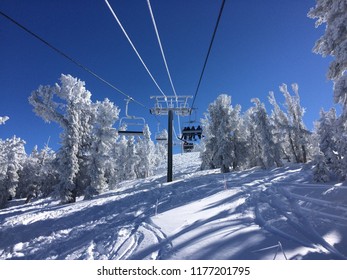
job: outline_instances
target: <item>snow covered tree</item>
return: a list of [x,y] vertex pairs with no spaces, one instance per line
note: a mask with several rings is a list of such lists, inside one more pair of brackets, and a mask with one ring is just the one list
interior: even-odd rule
[[57,182],[57,175],[54,169],[53,162],[55,158],[55,154],[53,150],[46,145],[40,152],[36,145],[31,154],[27,157],[19,174],[19,183],[18,190],[16,195],[19,199],[25,197],[27,198],[26,202],[29,202],[32,198],[36,197],[45,197],[53,192],[53,187]]
[[[4,161],[5,163],[5,152],[6,150],[4,141],[0,138],[0,208],[4,206],[7,200],[7,190],[4,184],[3,183],[5,176],[6,167]],[[7,117],[0,117],[0,125],[4,124],[7,119]]]
[[315,45],[313,50],[324,57],[331,56],[335,59],[330,64],[327,76],[334,82],[334,101],[342,106],[342,114],[337,118],[335,127],[336,129],[336,149],[335,153],[339,158],[339,164],[334,173],[339,176],[341,180],[345,180],[347,177],[347,137],[346,135],[347,127],[347,46],[347,0],[316,0],[316,6],[309,11],[308,15],[310,18],[317,19],[316,24],[316,28],[322,24],[326,24],[325,32],[321,38],[319,38]]
[[154,168],[156,163],[155,146],[152,140],[151,139],[151,133],[148,125],[145,125],[143,138],[138,140],[136,147],[138,157],[139,156],[140,160],[136,168],[137,177],[140,178],[145,178],[149,176],[153,175]]
[[294,96],[289,93],[286,84],[281,84],[280,89],[285,98],[285,102],[286,114],[278,105],[273,92],[270,92],[269,99],[270,102],[274,107],[271,118],[275,126],[275,131],[274,133],[276,141],[281,144],[284,157],[286,157],[290,160],[299,163],[305,163],[311,156],[311,133],[306,128],[303,121],[303,117],[305,110],[301,107],[297,84],[292,84],[292,88],[294,92]]
[[18,187],[16,193],[16,197],[19,198],[28,197],[30,192],[34,196],[38,196],[37,194],[39,186],[38,177],[39,167],[38,156],[39,152],[38,151],[37,146],[35,146],[32,152],[26,159],[23,165],[23,167],[19,174],[19,182]]
[[110,175],[111,163],[115,160],[112,156],[112,152],[116,139],[116,131],[113,127],[118,118],[119,110],[114,104],[107,99],[102,102],[95,103],[96,115],[95,123],[93,127],[93,139],[91,159],[92,160],[91,167],[91,181],[85,192],[85,199],[91,198],[95,194],[100,194],[108,189],[108,180],[107,175]]
[[[343,112],[339,117],[337,117],[334,123],[335,124],[331,131],[333,135],[332,141],[333,145],[333,154],[328,152],[324,153],[326,157],[327,162],[332,161],[332,166],[331,170],[341,181],[347,180],[347,132],[346,134],[347,128],[347,114],[345,117]],[[329,117],[332,118],[334,121],[334,117]]]
[[246,138],[246,152],[244,155],[244,159],[245,157],[246,164],[245,168],[249,168],[257,166],[261,166],[259,155],[261,151],[260,152],[260,147],[259,138],[257,137],[257,133],[256,133],[252,115],[253,115],[253,108],[249,108],[244,114],[242,120],[243,118],[243,124],[242,126],[245,138]]
[[347,46],[347,0],[316,0],[316,6],[310,9],[308,16],[313,19],[317,19],[316,26],[317,27],[325,23],[326,27],[324,35],[319,38],[314,47],[314,52],[320,54],[324,57],[329,56],[333,56],[334,58],[330,65],[328,73],[328,78],[334,81],[334,99],[336,103],[340,103],[347,110]]
[[248,154],[247,147],[247,140],[246,133],[244,133],[244,124],[243,120],[241,116],[241,106],[236,104],[233,110],[232,116],[233,120],[233,130],[231,140],[232,138],[232,147],[233,149],[232,154],[233,158],[232,167],[233,170],[237,170],[245,168],[247,163],[246,159]]
[[289,121],[288,117],[285,112],[281,109],[276,100],[273,92],[271,91],[268,98],[270,103],[273,107],[272,113],[270,118],[273,125],[273,135],[276,143],[280,144],[281,149],[282,157],[288,160],[286,161],[291,161],[291,147],[288,139],[291,139],[291,133]]
[[[158,141],[155,145],[155,166],[157,166],[162,163],[165,162],[166,162],[167,158],[168,149],[167,145],[167,141]],[[168,131],[165,129],[163,129],[160,134],[159,137],[163,139],[168,139]]]
[[113,162],[112,167],[114,172],[113,175],[112,179],[113,183],[116,183],[127,179],[127,175],[125,169],[126,154],[127,148],[128,139],[123,135],[116,139],[116,144],[113,148],[113,152],[115,159]]
[[307,129],[303,121],[303,116],[305,112],[305,109],[301,107],[299,94],[298,90],[299,88],[297,83],[292,84],[292,89],[295,95],[290,95],[287,88],[287,84],[283,84],[280,86],[280,90],[283,94],[285,98],[286,102],[287,113],[289,118],[290,123],[291,137],[290,142],[292,147],[292,151],[294,155],[297,162],[301,162],[306,163],[310,155],[310,133]]
[[54,186],[58,185],[59,175],[57,169],[58,164],[56,154],[47,144],[40,152],[38,156],[39,164],[39,180],[40,184],[39,195],[43,197],[47,197],[54,192]]
[[19,181],[19,173],[22,169],[26,157],[25,148],[24,149],[25,141],[15,136],[10,139],[5,140],[0,142],[0,184],[0,207],[4,206],[7,200],[9,200],[15,197]]
[[330,179],[330,175],[329,168],[326,162],[324,154],[321,152],[319,152],[316,156],[315,154],[314,161],[315,165],[313,171],[313,177],[314,181],[319,182],[328,182]]
[[257,158],[262,168],[270,168],[276,165],[277,167],[282,166],[280,148],[278,144],[274,142],[274,139],[272,133],[272,127],[264,105],[259,99],[255,98],[251,100],[255,105],[255,107],[251,108],[249,112],[250,116],[251,124],[253,126],[251,135],[254,139],[253,140],[253,153],[252,157]]
[[125,172],[124,177],[127,179],[136,179],[137,177],[135,170],[135,168],[138,164],[140,160],[140,158],[137,154],[136,150],[135,139],[134,137],[129,137],[127,140],[127,144],[125,152],[125,153],[124,170]]
[[91,144],[91,131],[93,120],[93,115],[91,103],[91,93],[85,89],[85,83],[69,75],[61,75],[60,81],[60,85],[50,86],[40,86],[38,90],[33,91],[28,101],[33,105],[35,113],[43,118],[47,122],[53,121],[59,124],[63,128],[61,147],[57,155],[59,166],[61,199],[63,203],[70,203],[75,201],[79,191],[87,186],[82,183],[86,184],[84,176],[88,175],[83,161],[88,154],[87,150]]
[[7,187],[9,198],[14,198],[16,194],[16,188],[18,187],[19,177],[19,172],[23,167],[23,163],[26,157],[25,148],[24,149],[25,141],[15,136],[12,138],[7,140],[7,169],[5,183]]
[[336,173],[339,168],[339,159],[337,153],[337,142],[335,137],[336,135],[336,112],[333,107],[330,111],[326,112],[322,109],[320,113],[320,120],[315,123],[315,130],[314,137],[318,144],[318,149],[314,156],[314,162],[313,177],[316,182],[328,182],[330,179],[330,174]]
[[336,122],[337,120],[336,111],[333,107],[330,111],[326,112],[321,110],[320,114],[321,116],[319,121],[316,126],[316,134],[318,135],[319,143],[319,148],[325,157],[326,163],[334,167],[331,168],[334,170],[338,169],[338,163],[340,159],[337,153],[338,148],[337,147],[337,143],[338,137],[336,129]]
[[201,153],[202,163],[201,169],[221,168],[222,173],[230,172],[230,168],[235,165],[235,153],[233,137],[238,125],[240,108],[238,105],[234,109],[231,105],[231,97],[224,94],[221,94],[214,102],[209,105],[208,110],[202,123],[204,131],[204,140],[205,150]]

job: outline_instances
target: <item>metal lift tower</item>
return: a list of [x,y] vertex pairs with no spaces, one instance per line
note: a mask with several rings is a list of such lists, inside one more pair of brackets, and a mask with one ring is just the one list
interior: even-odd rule
[[191,109],[188,105],[188,99],[193,97],[191,96],[151,96],[150,98],[156,100],[154,108],[150,109],[150,113],[156,115],[168,115],[168,149],[167,172],[167,182],[172,182],[173,178],[173,138],[172,134],[173,130],[173,114],[181,116],[187,116],[191,114]]

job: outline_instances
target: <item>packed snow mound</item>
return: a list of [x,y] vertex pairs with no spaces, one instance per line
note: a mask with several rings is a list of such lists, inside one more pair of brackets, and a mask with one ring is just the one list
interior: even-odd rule
[[254,169],[223,174],[218,170],[210,170],[200,171],[200,161],[198,152],[174,156],[174,182],[166,183],[166,171],[164,166],[156,171],[156,175],[145,179],[126,181],[119,184],[113,189],[90,200],[84,201],[82,197],[74,204],[60,205],[58,201],[50,199],[39,199],[27,204],[22,200],[14,200],[4,209],[0,210],[0,259],[345,259],[347,255],[347,188],[343,186],[312,184],[310,165],[300,165],[296,164],[269,170]]

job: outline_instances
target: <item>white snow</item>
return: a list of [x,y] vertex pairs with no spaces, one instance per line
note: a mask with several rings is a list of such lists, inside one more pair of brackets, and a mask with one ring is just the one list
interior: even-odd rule
[[166,183],[165,169],[158,169],[164,172],[145,179],[125,181],[121,183],[113,190],[86,201],[81,198],[74,204],[62,205],[52,199],[39,199],[27,204],[22,200],[11,201],[7,207],[0,210],[0,259],[275,259],[346,259],[347,253],[347,187],[313,183],[310,166],[295,164],[269,170],[254,168],[249,170],[222,174],[217,170],[199,171],[200,161],[198,153],[188,153],[174,156],[174,182]]

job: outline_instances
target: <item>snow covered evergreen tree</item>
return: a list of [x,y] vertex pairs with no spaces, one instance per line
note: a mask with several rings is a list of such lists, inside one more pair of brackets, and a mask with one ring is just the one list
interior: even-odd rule
[[143,138],[138,140],[136,147],[138,157],[139,156],[140,160],[136,168],[137,177],[140,178],[145,178],[152,175],[156,164],[155,146],[152,140],[151,139],[151,133],[148,125],[145,125]]
[[321,116],[319,121],[315,125],[315,132],[314,136],[317,140],[318,144],[318,150],[314,156],[314,162],[315,166],[313,170],[313,177],[316,182],[328,182],[330,179],[331,170],[335,173],[333,170],[337,171],[339,168],[339,161],[337,153],[337,143],[335,137],[336,112],[334,108],[333,108],[328,112],[321,110],[320,114]]
[[124,170],[125,173],[124,176],[127,179],[136,179],[137,175],[135,171],[135,168],[138,164],[140,160],[141,160],[136,151],[135,138],[132,136],[127,139],[127,144],[125,152]]
[[259,155],[261,151],[260,150],[260,144],[259,139],[255,130],[255,127],[253,123],[253,108],[250,108],[244,113],[243,118],[243,131],[247,141],[246,142],[246,154],[245,152],[244,157],[246,160],[246,168],[249,168],[257,166],[261,166],[260,158]]
[[[336,126],[335,127],[336,131],[335,135],[336,139],[336,154],[339,159],[339,166],[332,172],[339,176],[341,180],[347,180],[347,138],[346,134],[347,128],[347,47],[347,0],[316,0],[316,6],[309,11],[308,15],[310,18],[317,19],[316,23],[316,27],[326,23],[325,33],[317,41],[313,50],[316,53],[320,54],[324,57],[331,56],[335,59],[330,64],[327,76],[334,82],[334,101],[342,106],[342,112],[335,122]],[[331,156],[324,153],[326,157],[326,162],[329,162]]]
[[122,181],[127,179],[127,175],[125,169],[126,154],[127,148],[128,139],[123,135],[117,139],[116,144],[114,147],[114,151],[113,152],[115,155],[116,160],[113,163],[114,174],[113,181],[116,182]]
[[305,163],[312,157],[311,148],[311,133],[306,128],[303,121],[303,117],[305,110],[301,107],[297,84],[291,84],[295,95],[291,95],[289,92],[286,84],[281,84],[280,89],[285,98],[285,103],[286,113],[281,109],[276,100],[273,92],[270,92],[269,99],[270,102],[274,107],[271,118],[275,127],[274,135],[277,143],[281,144],[283,156],[292,161],[299,163]]
[[273,107],[271,117],[271,121],[273,125],[273,135],[276,143],[280,144],[281,149],[282,157],[286,159],[289,163],[291,160],[292,149],[291,148],[289,139],[291,139],[291,133],[289,121],[287,114],[281,109],[276,100],[273,92],[271,91],[268,98],[270,103]]
[[25,141],[15,136],[10,139],[5,140],[0,142],[0,180],[0,207],[4,206],[7,200],[15,198],[19,182],[19,174],[23,167],[23,164],[26,158],[25,147],[24,149]]
[[28,197],[30,193],[31,195],[36,197],[38,196],[39,182],[39,165],[38,156],[39,152],[38,151],[37,146],[35,146],[31,154],[27,157],[19,174],[19,182],[18,187],[16,193],[16,197],[19,198]]
[[339,137],[336,130],[336,120],[337,122],[336,110],[333,108],[327,112],[321,110],[320,114],[321,117],[316,127],[316,134],[318,135],[319,143],[319,148],[325,157],[326,163],[331,166],[331,168],[335,174],[338,168],[339,170],[339,163],[338,163],[340,159],[337,153],[338,148],[337,147],[337,141]]
[[320,54],[324,57],[329,56],[333,56],[334,58],[330,65],[328,73],[328,78],[334,81],[334,101],[343,105],[346,117],[347,115],[347,71],[346,73],[347,65],[347,0],[316,0],[316,6],[310,9],[308,15],[310,18],[317,19],[316,23],[316,27],[326,23],[326,27],[324,35],[319,38],[314,47],[314,52]]
[[303,116],[305,112],[304,108],[302,108],[300,102],[300,98],[298,90],[299,89],[298,84],[294,83],[292,86],[292,90],[294,91],[294,95],[290,95],[287,88],[287,84],[283,84],[280,86],[280,90],[283,94],[285,98],[288,117],[289,117],[291,136],[290,141],[293,153],[297,162],[306,163],[309,157],[311,156],[310,151],[310,133],[307,129],[303,121]]
[[274,139],[272,133],[272,127],[264,105],[259,99],[255,98],[251,101],[256,105],[250,111],[251,124],[253,127],[253,131],[252,135],[255,147],[253,149],[257,153],[251,156],[257,158],[259,163],[260,163],[261,167],[266,169],[272,167],[276,165],[277,167],[282,166],[280,148],[278,144],[274,142]]
[[236,106],[234,109],[231,105],[231,97],[224,94],[221,94],[214,102],[209,105],[208,110],[202,123],[204,131],[204,140],[205,150],[201,152],[202,164],[201,169],[221,168],[222,173],[230,172],[230,168],[235,166],[236,161],[233,137],[238,125],[239,119],[240,107]]
[[32,152],[25,160],[23,164],[23,167],[19,173],[19,182],[16,194],[16,198],[27,198],[26,202],[29,202],[32,198],[45,197],[53,193],[53,188],[56,183],[57,185],[57,179],[58,175],[55,169],[54,163],[55,157],[55,152],[50,148],[46,145],[40,152],[36,145]]
[[329,168],[326,162],[324,154],[321,152],[318,153],[318,154],[314,156],[314,161],[315,165],[313,171],[313,177],[314,181],[319,182],[323,182],[321,183],[328,182],[330,179],[330,175]]
[[[168,149],[167,145],[167,141],[158,141],[155,145],[155,166],[157,166],[162,163],[165,162],[166,162],[167,158]],[[168,133],[166,129],[163,129],[160,134],[160,137],[163,139],[168,139]]]
[[246,160],[248,152],[247,149],[247,142],[246,133],[244,133],[244,130],[243,119],[241,116],[241,106],[239,105],[235,105],[233,109],[233,115],[232,113],[233,122],[232,143],[233,153],[232,151],[233,156],[232,169],[235,170],[240,170],[246,167],[247,162]]
[[36,194],[40,197],[46,197],[50,195],[54,192],[54,187],[58,182],[59,177],[58,175],[56,165],[57,167],[56,153],[46,144],[44,148],[40,150],[37,156],[38,164],[38,168],[39,168],[37,172],[38,176],[38,181],[39,187]]
[[91,198],[95,194],[100,194],[108,189],[108,180],[107,175],[110,175],[110,171],[112,163],[115,160],[112,156],[112,151],[116,141],[116,131],[113,127],[118,118],[119,110],[114,104],[107,99],[102,102],[95,103],[96,115],[95,123],[93,127],[93,139],[91,159],[92,160],[91,167],[91,183],[87,188],[85,194],[85,199]]
[[77,194],[85,188],[87,183],[85,177],[88,173],[85,167],[86,163],[83,162],[88,154],[88,149],[91,145],[91,131],[93,120],[93,116],[91,102],[91,93],[85,89],[85,83],[69,75],[61,75],[60,81],[60,85],[50,86],[40,86],[38,90],[33,91],[28,101],[33,105],[35,113],[43,118],[47,122],[53,121],[59,124],[63,128],[61,147],[57,155],[59,166],[61,199],[63,203],[70,203],[75,201]]

